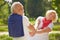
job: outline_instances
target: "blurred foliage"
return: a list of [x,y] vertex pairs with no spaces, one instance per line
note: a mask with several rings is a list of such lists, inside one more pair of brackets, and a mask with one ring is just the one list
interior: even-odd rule
[[53,28],[53,31],[60,31],[60,24],[55,24]]
[[8,8],[8,3],[2,0],[0,0],[0,25],[3,24],[7,24],[7,20],[9,15],[8,11],[9,13]]
[[43,16],[44,11],[43,13],[44,9],[43,4],[43,0],[28,0],[27,6],[26,10],[27,8],[27,13],[29,13],[29,15],[27,16],[34,18],[38,17],[39,16]]
[[8,35],[0,35],[0,40],[13,40],[11,36],[10,38]]
[[[60,40],[60,33],[50,33],[49,36],[49,40]],[[8,36],[9,35],[1,35],[0,38],[0,40],[13,40],[13,38]]]
[[60,0],[52,0],[51,4],[52,8],[53,9],[57,11],[59,18],[60,16]]
[[7,25],[3,25],[5,26],[0,26],[0,32],[7,32],[8,30],[8,29]]
[[12,0],[12,2],[18,2],[18,1],[22,3],[24,5],[25,5],[24,0]]
[[25,0],[25,11],[27,16],[30,17],[35,18],[39,16],[44,16],[47,10],[51,10],[52,9],[57,11],[59,18],[60,16],[60,0]]
[[[57,11],[59,18],[60,16],[60,0],[13,0],[13,2],[18,1],[20,1],[24,6],[25,11],[25,15],[29,17],[30,18],[35,18],[35,19],[39,16],[44,16],[47,10],[48,10],[52,9]],[[10,7],[9,4],[9,3],[3,0],[0,0],[0,25],[3,24],[1,25],[6,24],[7,24],[7,20],[9,15],[11,13],[10,10],[11,5]]]
[[53,33],[49,34],[49,39],[52,40],[60,40],[60,33]]

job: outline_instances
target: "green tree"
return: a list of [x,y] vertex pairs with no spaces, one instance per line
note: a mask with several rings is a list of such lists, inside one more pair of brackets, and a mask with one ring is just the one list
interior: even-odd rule
[[26,4],[26,9],[27,13],[26,11],[27,14],[26,15],[30,17],[33,17],[44,16],[46,11],[50,9],[51,9],[51,2],[48,2],[48,0],[28,0],[24,1],[26,2],[25,6]]
[[44,15],[43,14],[44,9],[42,3],[43,5],[43,0],[28,0],[27,7],[27,13],[29,13],[29,15],[27,16],[32,17],[36,17]]
[[52,3],[52,8],[57,11],[59,18],[60,16],[60,0],[53,0]]
[[7,24],[8,14],[9,16],[8,11],[8,3],[3,0],[0,0],[0,24]]
[[24,0],[12,0],[12,2],[21,2],[23,5],[24,7],[25,3]]

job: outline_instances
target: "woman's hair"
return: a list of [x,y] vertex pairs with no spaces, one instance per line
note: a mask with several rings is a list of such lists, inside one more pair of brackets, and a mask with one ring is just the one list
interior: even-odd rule
[[52,13],[52,12],[55,13],[56,16],[54,20],[52,20],[52,22],[56,22],[58,20],[58,16],[56,11],[54,10],[49,10],[46,12],[46,16]]
[[24,6],[19,2],[14,2],[11,7],[11,11],[12,13],[14,9],[15,11],[15,7],[18,3],[20,6]]

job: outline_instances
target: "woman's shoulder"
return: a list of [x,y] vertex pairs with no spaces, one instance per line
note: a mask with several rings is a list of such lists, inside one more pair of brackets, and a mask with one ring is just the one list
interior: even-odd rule
[[40,16],[36,19],[39,20],[37,19],[41,20],[45,17],[42,16]]

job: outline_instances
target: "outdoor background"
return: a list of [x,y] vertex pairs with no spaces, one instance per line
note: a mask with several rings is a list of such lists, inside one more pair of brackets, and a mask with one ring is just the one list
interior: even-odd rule
[[24,6],[25,12],[25,14],[29,19],[32,24],[34,24],[37,17],[40,16],[45,16],[46,11],[52,9],[57,11],[58,15],[58,17],[59,17],[57,22],[53,24],[55,25],[54,26],[52,32],[49,33],[49,40],[60,40],[60,0],[0,0],[0,40],[12,40],[12,37],[9,37],[8,34],[8,18],[11,13],[11,9],[10,8],[12,3],[16,1],[17,1],[21,2]]

